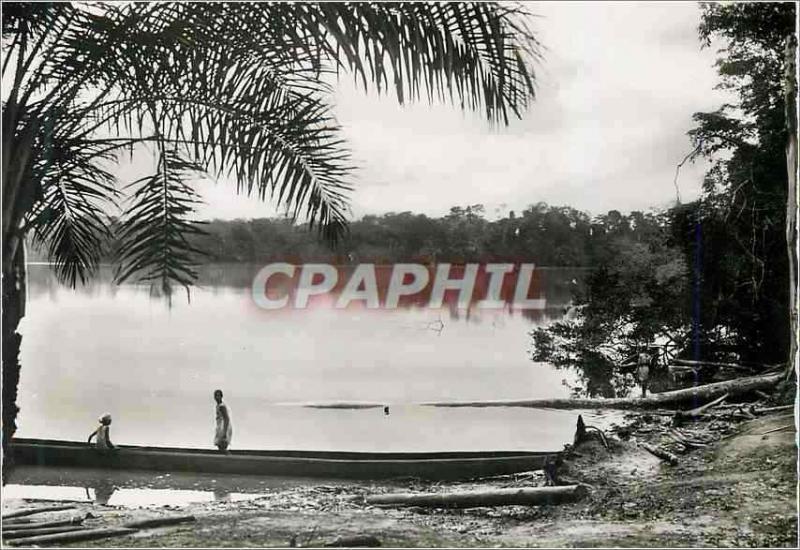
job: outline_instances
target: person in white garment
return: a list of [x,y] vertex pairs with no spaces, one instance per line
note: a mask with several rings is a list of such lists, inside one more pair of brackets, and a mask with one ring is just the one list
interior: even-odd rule
[[226,451],[231,443],[232,433],[232,425],[229,411],[226,405],[223,401],[223,392],[218,389],[213,393],[216,404],[216,427],[214,443],[220,451]]
[[652,362],[651,353],[647,350],[642,349],[639,353],[637,359],[637,376],[642,392],[642,397],[646,397],[650,373],[650,366]]
[[112,419],[110,414],[104,414],[99,420],[100,425],[88,438],[87,443],[91,444],[92,439],[96,437],[95,447],[101,452],[106,453],[114,450],[115,448],[110,439],[110,426]]

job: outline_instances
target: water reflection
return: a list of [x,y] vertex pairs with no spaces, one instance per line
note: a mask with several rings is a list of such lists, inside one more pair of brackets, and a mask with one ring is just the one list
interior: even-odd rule
[[[117,488],[111,480],[101,478],[96,481],[93,487],[95,496],[94,501],[96,504],[107,505]],[[87,492],[88,494],[88,487]]]
[[136,507],[145,506],[181,506],[197,503],[217,501],[233,501],[250,500],[264,496],[264,493],[232,493],[220,491],[204,491],[169,489],[113,489],[111,493],[99,494],[92,498],[89,487],[16,484],[9,484],[3,487],[3,501],[19,499],[38,500],[53,500],[73,502],[92,502],[99,505],[108,506]]
[[329,486],[336,486],[346,483],[340,480],[327,480],[295,478],[274,478],[258,476],[196,474],[176,472],[168,473],[117,470],[113,471],[85,468],[54,468],[30,466],[17,466],[10,474],[7,485],[3,487],[3,499],[38,499],[86,502],[110,506],[144,506],[183,505],[202,502],[225,502],[255,499],[285,489],[322,483]]
[[226,488],[219,487],[215,488],[213,492],[215,501],[227,501],[231,500],[231,494]]

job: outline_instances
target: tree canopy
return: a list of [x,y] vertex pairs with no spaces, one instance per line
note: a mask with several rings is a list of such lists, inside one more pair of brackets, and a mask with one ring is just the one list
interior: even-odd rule
[[717,63],[721,87],[730,91],[738,100],[711,112],[696,113],[689,136],[693,149],[683,162],[701,158],[711,161],[700,200],[675,206],[661,216],[654,232],[639,247],[618,238],[611,248],[618,251],[595,266],[587,284],[587,292],[579,298],[580,315],[533,332],[533,357],[566,368],[577,368],[584,381],[583,391],[590,394],[615,395],[631,386],[618,369],[621,363],[641,346],[655,341],[663,345],[667,357],[775,364],[785,362],[790,345],[788,257],[786,253],[787,163],[785,153],[787,138],[783,82],[786,39],[794,34],[796,7],[793,3],[704,3],[698,35],[706,48],[716,38],[723,44]]

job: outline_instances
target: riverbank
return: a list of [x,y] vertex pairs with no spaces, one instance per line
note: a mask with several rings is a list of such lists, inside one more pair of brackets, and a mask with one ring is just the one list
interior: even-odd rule
[[[591,485],[590,496],[577,503],[546,507],[515,506],[458,510],[432,509],[384,509],[363,504],[365,495],[394,491],[439,492],[544,485],[542,471],[465,483],[426,484],[414,482],[392,487],[383,485],[309,485],[279,488],[253,500],[212,502],[180,506],[129,508],[78,503],[78,513],[92,513],[86,524],[109,527],[144,518],[194,514],[196,523],[146,530],[125,537],[74,544],[83,547],[164,547],[321,546],[355,535],[372,535],[384,546],[452,547],[505,546],[735,546],[740,547],[795,546],[797,539],[797,448],[793,414],[777,413],[734,425],[715,420],[695,422],[682,430],[710,443],[678,455],[679,463],[673,466],[643,450],[640,443],[665,444],[664,429],[671,419],[667,416],[633,414],[608,438],[608,449],[596,438],[580,445],[559,471],[559,476]],[[4,510],[24,503],[4,502]]]

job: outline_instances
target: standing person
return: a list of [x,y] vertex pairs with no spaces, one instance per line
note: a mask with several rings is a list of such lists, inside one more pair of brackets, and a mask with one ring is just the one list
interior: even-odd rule
[[214,391],[214,398],[216,402],[216,429],[214,443],[220,451],[226,451],[231,442],[232,434],[232,428],[229,411],[227,407],[223,402],[223,392],[218,389]]
[[92,432],[88,438],[87,443],[91,444],[92,439],[96,436],[95,448],[104,453],[107,453],[114,450],[115,448],[110,439],[110,426],[112,419],[110,414],[104,414],[99,420],[100,426],[93,432]]
[[642,397],[646,397],[647,388],[650,371],[650,366],[651,360],[650,355],[644,348],[638,353],[637,364],[637,377],[642,390]]

